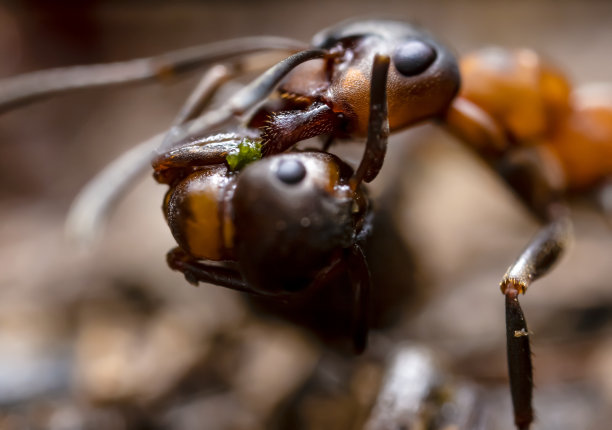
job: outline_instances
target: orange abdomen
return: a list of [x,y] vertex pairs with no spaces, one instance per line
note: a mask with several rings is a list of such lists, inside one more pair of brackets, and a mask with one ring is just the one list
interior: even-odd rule
[[569,111],[570,84],[563,75],[548,65],[533,51],[526,49],[509,50],[502,48],[488,48],[477,51],[462,58],[460,64],[462,79],[461,96],[479,106],[499,124],[513,144],[524,146],[532,145],[554,131]]
[[585,188],[594,185],[612,175],[612,86],[597,85],[590,88],[577,91],[574,95],[572,102],[572,112],[559,128],[547,146],[558,159],[562,166],[566,176],[567,187],[571,189]]

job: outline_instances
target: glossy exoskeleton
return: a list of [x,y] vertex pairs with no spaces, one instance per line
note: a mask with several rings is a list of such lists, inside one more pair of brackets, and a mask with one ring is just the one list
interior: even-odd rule
[[371,20],[350,22],[322,31],[313,38],[312,44],[317,49],[323,50],[322,58],[313,60],[296,67],[279,86],[276,98],[256,112],[250,124],[258,125],[257,119],[262,117],[266,119],[262,126],[265,154],[284,151],[299,140],[325,134],[329,139],[346,137],[357,138],[367,136],[366,153],[358,170],[358,176],[369,182],[377,175],[385,155],[387,133],[414,125],[421,120],[442,117],[459,88],[459,74],[455,58],[445,47],[422,31],[403,22]]
[[170,267],[183,273],[188,281],[195,284],[202,281],[261,296],[297,300],[304,291],[309,295],[318,288],[334,288],[329,282],[336,279],[339,272],[348,273],[352,289],[346,300],[347,307],[352,310],[354,348],[361,352],[366,343],[369,276],[367,264],[361,247],[368,232],[369,204],[362,185],[349,186],[354,171],[334,155],[322,152],[297,152],[285,153],[252,162],[241,171],[232,171],[224,160],[225,155],[237,151],[244,139],[236,134],[220,134],[183,145],[159,155],[153,162],[156,180],[171,186],[164,200],[163,210],[171,231],[179,246],[167,254]]
[[[0,83],[0,109],[65,90],[146,79],[188,70],[198,65],[223,60],[226,64],[211,68],[178,116],[170,131],[138,146],[103,172],[78,201],[72,226],[84,221],[91,228],[139,170],[150,163],[152,149],[161,145],[154,160],[156,179],[171,186],[164,205],[168,223],[180,247],[169,255],[170,266],[183,272],[190,281],[204,280],[241,290],[269,295],[298,294],[322,284],[330,265],[339,264],[354,272],[354,304],[362,307],[367,268],[358,249],[365,218],[361,183],[373,180],[382,167],[388,133],[428,119],[437,119],[462,140],[502,178],[544,226],[508,270],[500,284],[506,300],[508,360],[516,426],[527,430],[532,422],[532,371],[529,335],[518,297],[532,282],[549,271],[564,250],[571,235],[571,223],[564,197],[573,192],[588,192],[602,187],[609,194],[612,171],[612,90],[605,88],[573,91],[565,77],[530,50],[487,49],[465,57],[459,67],[450,51],[415,27],[397,20],[348,21],[316,34],[309,49],[299,42],[275,38],[241,39],[152,58],[104,66],[37,72]],[[334,139],[367,137],[364,154],[354,174],[340,173],[328,188],[339,190],[326,195],[312,176],[348,171],[337,158],[319,153],[283,154],[296,143],[312,136],[326,136],[326,148]],[[219,86],[245,69],[237,57],[268,49],[300,51],[272,67],[215,109],[202,113]],[[262,141],[264,157],[238,173],[229,173],[225,164],[227,152],[246,136]],[[207,137],[237,121],[241,124],[231,126],[243,137]],[[321,222],[318,234],[303,234],[313,227],[314,215],[303,215],[302,211],[331,218]],[[276,200],[277,185],[290,190],[285,199]],[[356,346],[363,345],[364,329],[355,331]],[[364,325],[363,312],[355,312],[355,325]],[[610,210],[609,196],[603,203]],[[285,177],[283,163],[289,163]]]

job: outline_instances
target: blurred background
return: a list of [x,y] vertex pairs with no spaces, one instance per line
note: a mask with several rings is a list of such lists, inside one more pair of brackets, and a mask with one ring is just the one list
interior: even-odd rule
[[[456,425],[409,427],[513,429],[506,376],[503,297],[497,287],[502,274],[537,229],[537,224],[505,187],[458,142],[436,126],[425,125],[393,137],[383,173],[373,184],[373,195],[387,211],[389,227],[381,239],[381,258],[397,263],[377,270],[419,298],[407,304],[400,321],[388,330],[373,332],[370,351],[358,358],[338,351],[308,330],[253,310],[239,294],[210,286],[191,287],[165,264],[165,253],[175,245],[159,209],[166,189],[147,177],[138,182],[113,215],[101,240],[86,253],[64,239],[63,222],[72,199],[87,180],[114,158],[138,142],[166,129],[199,77],[195,73],[181,80],[73,93],[14,110],[0,116],[0,429],[176,428],[180,429],[359,428],[372,421],[379,392],[394,376],[386,357],[398,347],[422,354],[452,407],[445,412]],[[316,31],[352,16],[383,16],[417,22],[460,54],[488,45],[534,48],[565,70],[574,84],[612,80],[612,3],[605,1],[392,1],[228,2],[164,1],[55,2],[7,0],[0,4],[0,78],[44,68],[125,60],[204,43],[247,35],[283,35],[307,41]],[[612,229],[584,197],[573,202],[576,240],[556,271],[533,286],[521,301],[533,336],[537,429],[608,429],[612,411]],[[446,401],[428,398],[414,404],[416,415],[426,422],[422,411],[443,406]]]

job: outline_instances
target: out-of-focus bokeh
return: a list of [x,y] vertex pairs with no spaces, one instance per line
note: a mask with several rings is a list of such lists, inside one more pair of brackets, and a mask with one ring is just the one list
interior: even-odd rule
[[[406,305],[398,324],[372,334],[370,351],[359,358],[337,351],[306,330],[252,309],[239,294],[210,286],[192,287],[165,265],[165,252],[175,245],[159,209],[165,190],[148,176],[136,184],[110,219],[102,239],[89,251],[80,250],[63,238],[63,222],[72,199],[89,178],[125,149],[167,128],[197,79],[197,73],[179,81],[73,93],[0,115],[0,429],[163,428],[191,429],[346,428],[383,428],[394,415],[374,403],[398,380],[438,386],[436,399],[405,395],[421,419],[432,413],[469,428],[513,429],[506,375],[503,297],[497,286],[505,270],[536,230],[537,224],[498,179],[446,132],[429,124],[393,137],[383,175],[373,183],[373,194],[389,212],[381,253],[390,264],[377,269],[419,298]],[[352,16],[385,16],[417,22],[461,54],[488,45],[534,48],[565,70],[574,84],[612,80],[612,4],[605,1],[450,1],[172,2],[56,2],[10,1],[0,4],[0,78],[44,68],[124,60],[238,36],[271,34],[307,40],[318,30]],[[612,229],[585,197],[572,202],[576,240],[559,267],[521,298],[531,331],[535,368],[536,429],[609,429],[612,404]],[[405,246],[411,250],[410,262],[395,261]],[[389,362],[385,357],[395,348],[401,348]]]

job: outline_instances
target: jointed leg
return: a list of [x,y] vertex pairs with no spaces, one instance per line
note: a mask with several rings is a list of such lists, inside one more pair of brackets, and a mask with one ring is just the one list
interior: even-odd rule
[[213,265],[209,265],[192,257],[180,248],[176,247],[167,253],[167,261],[170,268],[184,274],[186,280],[193,285],[197,286],[199,282],[205,282],[242,292],[254,294],[259,294],[252,290],[242,278],[239,272],[233,269]]
[[498,157],[507,149],[508,145],[507,138],[501,126],[484,110],[472,102],[462,97],[456,97],[450,106],[443,120],[450,131],[486,159]]
[[514,290],[508,290],[505,295],[506,319],[507,351],[508,368],[515,423],[519,430],[528,429],[534,417],[532,404],[533,380],[532,363],[528,329],[518,298],[518,292]]
[[242,115],[252,108],[269,95],[283,78],[297,66],[309,60],[321,58],[327,55],[327,51],[314,49],[300,52],[289,57],[273,66],[235,94],[217,110],[210,112],[199,118],[186,123],[174,130],[172,139],[168,144],[203,135],[212,129],[223,126],[236,117]]
[[532,399],[533,383],[531,355],[529,341],[529,334],[526,323],[518,298],[518,294],[524,294],[530,284],[548,272],[557,261],[567,246],[571,236],[572,227],[568,215],[564,213],[543,227],[531,241],[515,262],[508,270],[504,276],[500,285],[502,292],[505,296],[506,310],[506,326],[508,365],[512,399],[516,425],[519,430],[528,429],[533,419]]
[[176,126],[196,118],[204,111],[219,88],[223,84],[236,75],[236,71],[239,67],[234,63],[226,65],[222,63],[211,67],[204,75],[175,118],[172,125]]
[[311,106],[304,110],[288,111],[283,111],[272,114],[263,130],[262,138],[263,140],[263,146],[262,151],[264,155],[268,155],[280,153],[285,151],[298,142],[309,138],[326,134],[332,135],[336,127],[336,123],[337,119],[336,115],[329,106],[323,103],[315,102]]
[[497,163],[498,172],[532,212],[540,218],[545,224],[505,274],[500,285],[502,292],[506,297],[506,325],[508,364],[510,382],[516,426],[520,429],[528,429],[533,419],[533,411],[531,403],[533,386],[531,356],[529,342],[529,334],[518,298],[518,294],[524,294],[530,283],[546,274],[558,260],[568,245],[572,234],[572,228],[568,209],[561,199],[561,188],[556,168],[545,155],[532,148],[525,148],[508,154]]
[[352,319],[353,333],[353,343],[356,354],[363,352],[367,345],[367,340],[369,328],[370,282],[370,274],[366,259],[361,249],[358,245],[354,245],[349,251],[348,263],[349,275],[353,290],[353,315]]
[[378,174],[382,166],[386,152],[387,140],[389,133],[386,87],[387,79],[387,74],[390,62],[390,57],[377,54],[374,59],[372,71],[372,77],[370,93],[370,112],[369,119],[368,134],[365,151],[360,164],[357,169],[355,174],[351,180],[351,183],[354,189],[363,181],[368,182],[372,181]]
[[110,212],[122,196],[128,191],[135,181],[151,169],[151,162],[155,150],[162,142],[163,134],[159,134],[141,143],[122,154],[106,166],[81,189],[73,201],[66,218],[65,227],[67,236],[81,245],[88,245],[97,238]]
[[238,150],[240,144],[245,140],[240,136],[233,133],[222,133],[195,140],[165,151],[155,157],[151,163],[154,170],[154,178],[160,183],[172,185],[193,172],[194,166],[203,167],[203,166],[222,165],[226,162],[228,154]]
[[[100,231],[103,223],[114,205],[136,179],[150,169],[156,150],[160,146],[167,133],[162,133],[137,145],[124,153],[108,165],[84,186],[75,199],[70,209],[66,222],[66,229],[69,235],[78,242],[87,243],[93,240]],[[205,74],[197,88],[190,96],[174,121],[174,125],[180,124],[200,114],[217,90],[231,75],[231,66],[214,66]]]
[[501,288],[504,293],[508,289],[515,289],[520,293],[524,294],[530,283],[547,273],[559,258],[569,242],[572,232],[571,222],[567,213],[553,220],[543,227],[533,239],[515,262],[506,272],[501,283]]
[[291,39],[263,36],[228,40],[179,50],[152,57],[112,63],[70,67],[38,71],[0,80],[0,112],[8,110],[34,101],[74,90],[138,82],[181,73],[209,64],[265,50],[298,51],[305,48],[305,44]]
[[202,78],[181,109],[175,118],[170,129],[166,134],[161,144],[158,149],[158,152],[164,152],[174,145],[178,143],[175,135],[180,134],[180,126],[192,120],[194,120],[204,111],[211,101],[214,95],[222,85],[234,76],[239,68],[238,64],[223,65],[219,64],[210,68]]

